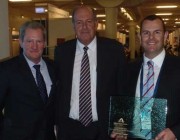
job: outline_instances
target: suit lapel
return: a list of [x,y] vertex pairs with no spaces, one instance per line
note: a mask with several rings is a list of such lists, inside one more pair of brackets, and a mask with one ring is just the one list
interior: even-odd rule
[[102,75],[103,70],[105,70],[105,67],[101,64],[103,64],[103,59],[104,55],[103,52],[104,54],[102,47],[104,47],[104,46],[99,38],[97,36],[97,69],[96,67],[97,71],[97,77],[96,92],[97,90],[96,94],[97,92],[96,96],[98,96],[101,91],[100,92],[101,87]]
[[56,83],[55,82],[55,73],[53,68],[53,64],[49,64],[52,62],[48,62],[46,59],[42,59],[45,61],[48,71],[50,78],[52,82],[51,89],[49,94],[49,98],[47,99],[50,99],[52,95],[52,93],[56,92],[55,91],[55,87]]
[[19,70],[23,76],[22,76],[27,83],[29,83],[29,85],[32,85],[32,89],[35,89],[37,93],[38,87],[37,86],[34,78],[28,64],[25,59],[23,55],[20,55],[19,60]]
[[[20,55],[19,60],[19,70],[21,73],[24,80],[22,80],[27,82],[24,82],[28,85],[27,86],[25,86],[30,88],[25,90],[30,91],[31,91],[31,94],[34,94],[35,97],[40,99],[42,105],[44,105],[44,103],[40,95],[39,90],[33,75],[30,68],[23,55]],[[29,86],[30,85],[32,86]]]
[[[63,102],[65,103],[65,107],[67,107],[67,109],[68,109],[66,113],[68,114],[69,113],[70,105],[69,103],[71,99],[71,93],[72,85],[73,71],[74,63],[76,48],[76,39],[72,41],[72,42],[65,46],[64,47],[65,50],[63,52],[63,58],[59,58],[63,60],[61,60],[61,64],[60,68],[62,72],[63,71],[63,74],[60,76],[64,77],[61,79],[66,79],[66,82],[63,82],[64,86],[65,85],[67,93],[66,91],[65,94],[67,94],[63,96],[65,97]],[[62,70],[63,68],[64,70]]]
[[168,80],[167,76],[171,75],[172,70],[170,69],[174,66],[171,66],[171,61],[169,64],[169,57],[166,55],[162,65],[160,73],[158,77],[159,78],[159,82],[157,86],[157,92],[155,96],[157,98],[163,98],[165,94],[167,92],[166,90],[166,86],[165,86],[166,84],[168,88],[167,82],[167,78]]
[[[72,86],[73,71],[74,67],[73,69],[74,65],[74,62],[76,50],[76,41],[74,40],[71,45],[66,47],[68,48],[68,47],[70,48],[66,50],[67,54],[66,57],[66,61],[70,61],[65,64],[67,64],[65,70],[66,68],[66,75],[70,75],[68,77],[70,78],[66,79],[70,81],[67,83],[70,83],[69,86],[70,91],[72,87],[71,84]],[[68,92],[68,93],[72,93],[70,92],[72,91]],[[72,95],[67,96],[69,97]]]
[[[136,92],[137,81],[139,75],[142,67],[143,61],[143,59],[139,59],[141,60],[138,60],[135,62],[128,64],[128,78],[127,76],[128,80],[128,83],[126,88],[127,92],[129,95],[130,96],[135,96]],[[140,88],[140,84],[139,87],[137,87],[138,88]]]

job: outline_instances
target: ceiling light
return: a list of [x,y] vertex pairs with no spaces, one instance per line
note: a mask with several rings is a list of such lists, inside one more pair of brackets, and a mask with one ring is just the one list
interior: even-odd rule
[[139,29],[140,28],[139,25],[137,25],[135,26]]
[[156,8],[177,8],[177,6],[175,5],[171,5],[167,6],[156,6]]
[[104,14],[101,14],[97,15],[97,17],[106,17],[106,15]]
[[175,24],[180,24],[180,22],[175,22]]
[[15,2],[22,2],[31,1],[33,0],[10,0],[8,1]]
[[123,13],[126,17],[127,18],[132,21],[133,19],[129,13],[127,12],[125,8],[121,7],[121,13]]
[[164,21],[170,20],[167,18],[163,18]]
[[172,15],[172,13],[156,13],[156,15]]

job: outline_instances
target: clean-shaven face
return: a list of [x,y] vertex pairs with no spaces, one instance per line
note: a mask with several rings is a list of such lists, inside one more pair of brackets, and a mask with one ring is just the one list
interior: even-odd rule
[[92,9],[90,9],[86,7],[83,7],[79,8],[76,12],[74,16],[74,29],[77,37],[82,44],[87,45],[94,39],[96,33],[97,27],[97,21],[94,19],[93,14],[91,10]]
[[40,61],[43,51],[43,50],[45,47],[45,41],[43,37],[43,33],[41,29],[33,29],[30,28],[26,29],[25,33],[24,40],[20,40],[20,43],[23,50],[24,55],[30,60],[35,63],[38,63]]
[[145,20],[142,25],[141,34],[141,44],[144,50],[145,56],[151,59],[160,54],[163,49],[164,45],[165,40],[166,41],[168,34],[168,33],[164,31],[162,21],[158,19],[154,19],[156,20]]

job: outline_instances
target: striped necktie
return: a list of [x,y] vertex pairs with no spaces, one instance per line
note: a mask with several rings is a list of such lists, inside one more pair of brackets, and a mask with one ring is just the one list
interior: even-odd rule
[[154,67],[153,64],[154,66],[153,60],[152,62],[151,60],[147,62],[148,68],[147,80],[146,81],[143,85],[143,93],[142,97],[147,97],[151,98],[153,96],[154,90],[154,69],[153,71]]
[[147,62],[148,68],[148,72],[147,76],[146,81],[143,85],[143,91],[141,103],[141,120],[142,132],[141,132],[146,138],[147,139],[151,139],[151,112],[153,104],[153,99],[152,99],[154,92],[154,65],[153,60],[152,62],[151,60]]
[[83,50],[84,48],[84,53],[81,63],[80,81],[79,98],[79,120],[84,126],[88,126],[92,121],[92,113],[91,96],[91,85],[90,72],[90,68],[88,55],[87,53],[88,47],[84,47]]

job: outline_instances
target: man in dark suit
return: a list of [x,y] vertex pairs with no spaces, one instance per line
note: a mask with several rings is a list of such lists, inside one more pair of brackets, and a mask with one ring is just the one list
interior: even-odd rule
[[[173,140],[180,139],[180,108],[179,110],[180,102],[180,85],[179,87],[180,81],[180,73],[179,75],[180,67],[180,58],[166,54],[164,48],[164,43],[168,37],[168,33],[165,29],[164,21],[158,16],[154,15],[149,16],[145,17],[141,24],[141,29],[140,33],[141,37],[141,44],[144,50],[144,54],[142,59],[131,63],[129,68],[128,83],[128,90],[131,95],[138,97],[142,97],[143,86],[141,86],[141,83],[145,84],[144,83],[147,72],[147,66],[146,62],[150,60],[154,62],[154,92],[152,97],[155,98],[167,99],[167,109],[166,128],[159,133],[154,140]],[[152,114],[154,108],[152,106]],[[152,120],[152,126],[154,125]],[[156,122],[156,126],[159,122]],[[153,118],[150,119],[153,120]]]
[[[124,77],[125,69],[125,57],[123,48],[121,44],[115,40],[106,38],[96,37],[97,23],[96,16],[92,8],[83,5],[78,7],[74,10],[72,19],[73,21],[73,25],[77,38],[66,42],[60,46],[56,48],[55,53],[55,62],[57,69],[58,79],[57,96],[56,100],[57,104],[58,119],[58,140],[105,140],[109,139],[108,132],[108,127],[109,99],[110,95],[117,95],[121,93],[123,88]],[[82,123],[80,117],[80,99],[79,95],[81,61],[84,54],[84,46],[88,47],[87,51],[89,60],[90,67],[91,97],[91,107],[90,111],[92,116],[92,122],[87,125]]]
[[[1,110],[0,119],[0,132],[0,139],[3,140],[55,140],[54,127],[54,113],[53,109],[54,107],[53,102],[55,78],[54,73],[53,63],[49,60],[42,58],[42,54],[46,44],[46,32],[44,27],[38,22],[29,21],[24,23],[20,29],[20,34],[19,39],[20,45],[23,50],[22,54],[9,60],[0,63],[0,112]],[[37,73],[34,65],[40,65],[40,72],[43,77],[43,82],[41,86],[37,79],[36,75]],[[45,92],[40,92],[42,87],[44,86]]]

